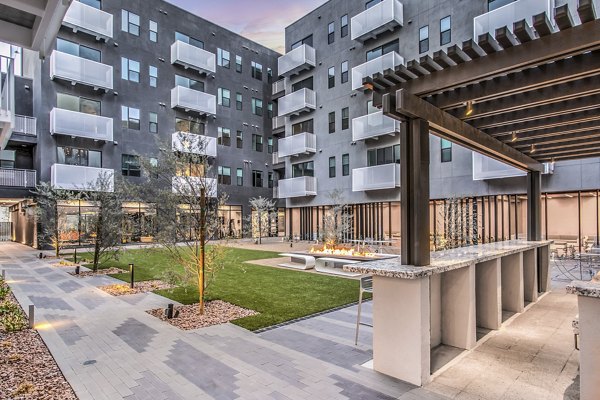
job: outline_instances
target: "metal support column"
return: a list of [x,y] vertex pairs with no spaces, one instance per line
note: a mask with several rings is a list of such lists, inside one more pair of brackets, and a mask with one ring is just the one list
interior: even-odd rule
[[528,172],[527,177],[527,240],[532,241],[537,241],[541,240],[541,172]]

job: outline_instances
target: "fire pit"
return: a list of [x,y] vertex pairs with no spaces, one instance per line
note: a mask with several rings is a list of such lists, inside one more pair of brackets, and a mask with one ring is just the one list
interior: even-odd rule
[[346,260],[365,261],[398,257],[395,255],[384,254],[358,250],[352,247],[340,246],[330,246],[326,244],[320,247],[313,247],[307,252],[292,252],[296,254],[309,255],[318,258],[329,257],[333,257]]

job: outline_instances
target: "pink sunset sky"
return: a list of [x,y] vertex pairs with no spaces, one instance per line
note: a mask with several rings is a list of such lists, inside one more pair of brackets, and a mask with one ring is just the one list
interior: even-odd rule
[[166,0],[197,15],[227,28],[257,42],[282,53],[284,52],[284,28],[305,14],[326,2],[326,0],[298,0],[294,1],[284,0]]

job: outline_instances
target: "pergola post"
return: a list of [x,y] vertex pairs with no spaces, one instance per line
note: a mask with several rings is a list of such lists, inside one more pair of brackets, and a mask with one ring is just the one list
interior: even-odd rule
[[527,240],[532,241],[537,241],[541,240],[541,173],[537,171],[530,171],[527,175]]
[[425,266],[430,264],[429,213],[429,126],[428,122],[422,119],[408,119],[407,128],[401,134],[400,146],[401,152],[400,160],[401,166],[401,259],[403,265]]

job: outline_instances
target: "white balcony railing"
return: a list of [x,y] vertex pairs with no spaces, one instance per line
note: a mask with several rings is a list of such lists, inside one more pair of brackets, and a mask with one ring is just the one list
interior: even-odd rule
[[352,71],[352,90],[363,90],[363,80],[367,77],[371,77],[376,73],[381,73],[388,69],[394,69],[398,66],[404,64],[404,58],[395,52],[390,52],[353,68]]
[[304,44],[279,57],[278,62],[278,67],[279,75],[287,77],[300,73],[301,71],[315,67],[316,63],[316,52],[314,48],[306,44]]
[[400,186],[400,164],[393,163],[375,166],[355,169],[352,172],[352,190],[356,192],[361,191],[388,189],[392,189]]
[[[501,162],[473,151],[472,156],[472,172],[473,180],[479,180],[498,179],[505,178],[527,176],[526,172]],[[543,163],[544,169],[543,174],[553,174],[554,168],[552,163]]]
[[280,158],[301,154],[316,153],[316,134],[305,132],[279,139],[278,143],[279,149],[278,154]]
[[286,117],[284,116],[274,116],[272,120],[272,130],[276,130],[285,128],[286,121]]
[[34,170],[13,169],[5,168],[0,168],[0,187],[32,188],[36,186],[36,171]]
[[112,14],[90,6],[78,1],[73,1],[69,7],[63,21],[63,25],[73,29],[74,32],[81,31],[94,36],[98,39],[111,39],[113,36],[113,16]]
[[111,118],[78,112],[57,108],[53,108],[50,114],[50,133],[75,137],[79,137],[103,141],[113,141],[113,119]]
[[401,126],[401,122],[389,117],[385,116],[382,111],[369,114],[359,117],[353,119],[352,124],[352,141],[359,141],[386,135],[393,135],[400,132]]
[[281,157],[280,156],[279,152],[273,152],[272,155],[272,164],[275,165],[282,163],[284,163],[285,160]]
[[106,90],[113,89],[113,67],[108,65],[83,58],[55,50],[50,57],[50,79],[61,79],[90,86],[96,89],[104,89]]
[[201,73],[216,73],[216,58],[215,54],[200,48],[178,40],[171,45],[171,64],[178,64],[188,68],[194,69]]
[[313,196],[317,194],[317,180],[315,177],[306,176],[300,177],[285,179],[280,179],[278,182],[278,198],[290,198],[308,196]]
[[212,115],[216,115],[216,96],[196,90],[191,89],[181,86],[177,86],[171,90],[171,108],[180,108],[187,111],[192,110],[204,115],[208,114]]
[[217,139],[212,137],[184,132],[176,132],[172,134],[172,150],[184,153],[188,153],[202,155],[213,158],[217,156]]
[[385,31],[392,30],[398,26],[403,26],[403,6],[401,2],[397,0],[383,0],[383,1],[353,17],[351,20],[351,39],[363,42],[370,38],[374,38]]
[[285,92],[288,86],[288,80],[284,78],[277,81],[272,84],[272,95],[274,96],[280,94],[285,94]]
[[496,29],[506,26],[512,31],[514,23],[520,20],[526,19],[530,27],[533,27],[532,17],[545,11],[549,19],[552,20],[554,4],[554,0],[517,0],[499,8],[478,16],[474,18],[474,34],[473,38],[477,41],[477,39],[481,34],[490,33],[494,38]]
[[61,164],[53,164],[51,167],[51,185],[55,188],[69,190],[81,190],[114,192],[114,170],[111,169]]
[[172,192],[178,195],[189,196],[199,196],[204,188],[206,196],[212,198],[217,197],[218,193],[217,188],[218,187],[217,180],[213,178],[209,178],[186,176],[178,176],[172,178]]
[[279,197],[279,191],[277,186],[274,186],[273,189],[273,199],[278,199]]
[[302,112],[316,109],[316,94],[312,89],[304,88],[287,95],[279,99],[279,116],[295,115]]
[[15,115],[14,123],[13,132],[18,133],[25,135],[32,136],[37,136],[37,121],[36,117],[25,116],[19,115]]

